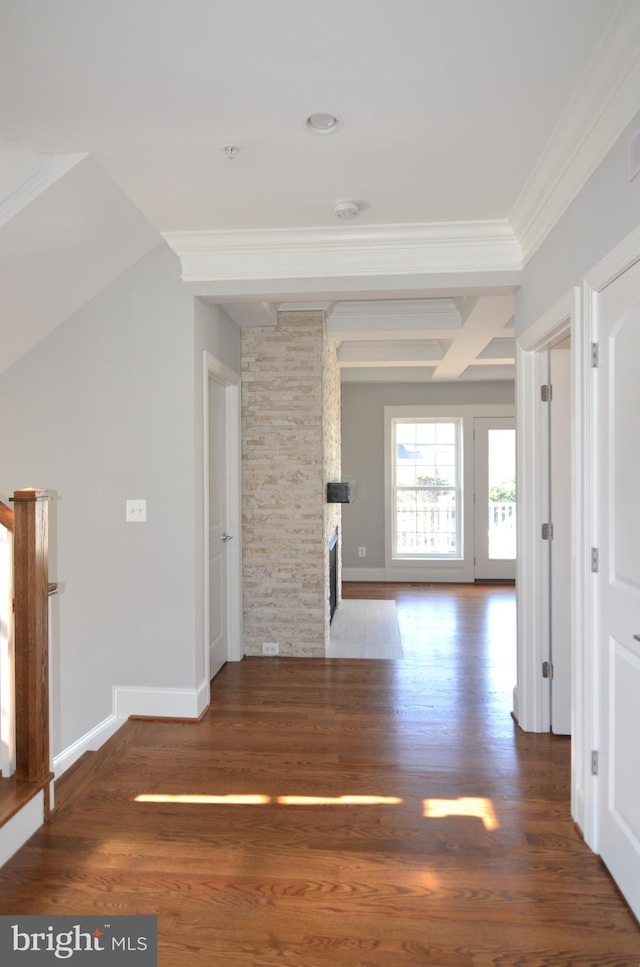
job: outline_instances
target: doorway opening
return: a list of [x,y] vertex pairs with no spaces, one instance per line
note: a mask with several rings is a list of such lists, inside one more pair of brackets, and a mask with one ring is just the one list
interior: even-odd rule
[[240,377],[212,355],[203,352],[203,420],[204,564],[203,665],[207,684],[226,661],[240,661],[243,656],[242,621],[241,522],[241,442]]

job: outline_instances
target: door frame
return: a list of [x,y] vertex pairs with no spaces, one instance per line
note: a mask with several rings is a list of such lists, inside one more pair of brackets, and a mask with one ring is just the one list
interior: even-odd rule
[[[599,454],[596,446],[597,416],[597,390],[593,383],[598,370],[591,367],[591,345],[598,342],[597,320],[597,298],[599,293],[640,259],[640,228],[636,228],[589,272],[583,278],[584,331],[583,352],[585,371],[589,370],[590,378],[585,380],[584,409],[584,470],[583,476],[584,502],[579,523],[585,535],[585,548],[598,547],[598,492]],[[581,618],[583,623],[585,655],[585,707],[586,743],[584,753],[590,757],[590,750],[598,750],[600,743],[599,658],[598,619],[599,600],[597,583],[589,573],[590,578],[582,604]],[[581,826],[586,842],[595,852],[599,852],[599,779],[589,770],[585,772],[586,778],[584,789],[584,822]]]
[[209,352],[203,351],[203,499],[204,601],[204,631],[203,638],[205,678],[208,685],[210,678],[209,639],[210,610],[209,517],[209,379],[214,380],[226,389],[226,415],[225,440],[227,467],[227,526],[234,539],[227,544],[227,661],[240,661],[244,655],[242,619],[242,473],[241,450],[241,377]]
[[524,731],[549,732],[551,722],[550,691],[542,673],[542,662],[549,660],[549,614],[550,600],[548,546],[541,540],[541,527],[548,519],[548,416],[540,395],[540,387],[548,381],[548,348],[562,337],[571,333],[571,434],[572,558],[575,563],[571,577],[572,627],[571,653],[572,751],[572,815],[584,832],[587,819],[587,778],[590,773],[590,720],[592,714],[590,676],[591,660],[585,646],[585,615],[590,587],[587,550],[591,545],[584,523],[589,496],[590,444],[590,426],[587,413],[590,402],[590,345],[581,311],[581,290],[576,286],[517,338],[517,379],[518,554],[517,559],[518,644],[518,682],[514,695],[514,714]]

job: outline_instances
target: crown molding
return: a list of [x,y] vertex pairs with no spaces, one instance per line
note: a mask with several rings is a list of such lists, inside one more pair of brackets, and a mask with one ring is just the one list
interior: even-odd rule
[[281,229],[201,231],[164,233],[163,238],[181,260],[183,280],[187,282],[263,279],[338,277],[519,270],[522,262],[519,244],[507,220],[455,222],[360,227]]
[[327,315],[330,314],[335,303],[331,301],[314,301],[306,302],[301,301],[297,302],[282,302],[278,304],[277,309],[278,313],[293,313],[308,312],[312,311],[317,312],[323,312]]
[[626,2],[622,4],[585,70],[581,81],[554,130],[553,134],[510,214],[509,221],[521,245],[524,265],[551,231],[640,108],[640,4]]
[[87,153],[65,154],[56,154],[40,153],[39,158],[40,162],[38,171],[0,203],[0,225],[3,225],[31,203],[41,194],[87,156]]

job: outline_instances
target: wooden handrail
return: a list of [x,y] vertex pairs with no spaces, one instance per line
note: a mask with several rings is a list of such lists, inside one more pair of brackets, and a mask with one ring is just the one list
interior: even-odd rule
[[1,501],[0,502],[0,525],[4,526],[8,531],[13,532],[14,528],[14,512]]
[[45,490],[29,489],[14,492],[14,505],[15,685],[16,733],[16,779],[34,783],[42,783],[50,773],[49,717],[48,606],[48,494]]

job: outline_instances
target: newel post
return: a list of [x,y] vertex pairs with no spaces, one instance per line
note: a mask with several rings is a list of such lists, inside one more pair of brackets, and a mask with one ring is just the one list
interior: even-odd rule
[[22,781],[43,782],[50,772],[48,654],[48,493],[37,488],[14,491],[14,578],[15,612],[14,626],[15,644],[16,777]]

